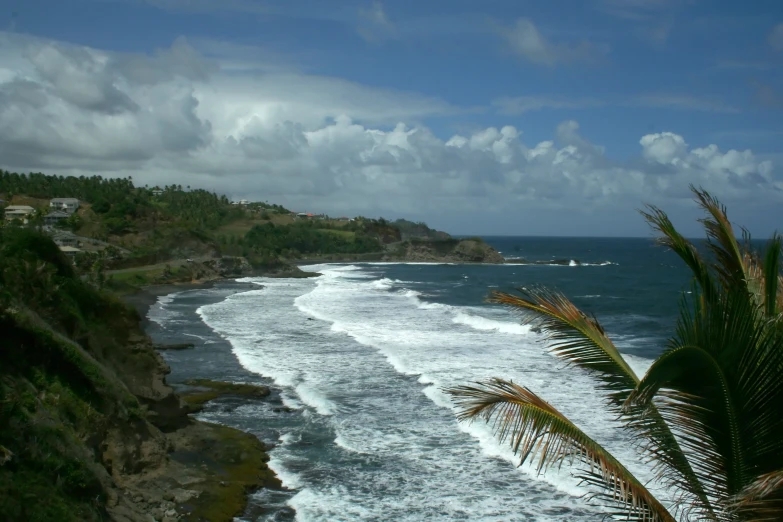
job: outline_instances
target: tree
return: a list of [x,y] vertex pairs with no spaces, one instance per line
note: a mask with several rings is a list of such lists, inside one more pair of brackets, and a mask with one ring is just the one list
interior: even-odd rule
[[569,459],[581,467],[580,477],[625,520],[665,521],[686,520],[733,521],[783,520],[783,342],[783,278],[780,274],[781,236],[773,235],[762,255],[752,249],[748,233],[743,234],[744,245],[737,240],[723,206],[705,191],[691,187],[707,216],[702,220],[707,236],[707,256],[703,255],[675,229],[665,213],[651,205],[641,214],[661,235],[658,241],[675,252],[694,273],[692,297],[682,299],[676,329],[666,348],[641,379],[634,373],[595,318],[586,316],[560,292],[539,287],[519,289],[519,295],[493,291],[489,301],[508,306],[522,313],[522,322],[540,326],[554,355],[593,374],[612,408],[638,442],[663,490],[674,493],[664,505],[614,456],[531,390],[507,380],[495,379],[449,389],[462,422],[480,418],[493,422],[499,439],[510,442],[521,461],[537,461],[538,472]]

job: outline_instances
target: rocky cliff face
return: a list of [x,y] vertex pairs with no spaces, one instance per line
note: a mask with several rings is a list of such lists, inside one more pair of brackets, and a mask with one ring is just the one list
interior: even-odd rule
[[64,283],[76,301],[59,306],[73,305],[86,322],[77,326],[55,319],[44,306],[37,312],[16,301],[0,301],[0,331],[4,332],[0,357],[0,514],[7,521],[45,520],[70,521],[113,520],[123,522],[230,521],[243,510],[245,491],[264,486],[279,487],[279,483],[267,466],[263,444],[252,435],[225,427],[198,422],[188,416],[189,407],[164,380],[170,370],[142,329],[136,313],[110,297],[93,291],[76,279]]
[[471,239],[458,240],[454,239],[440,241],[406,241],[389,246],[382,259],[386,261],[470,263],[482,263],[501,264],[506,261],[499,252],[482,241]]

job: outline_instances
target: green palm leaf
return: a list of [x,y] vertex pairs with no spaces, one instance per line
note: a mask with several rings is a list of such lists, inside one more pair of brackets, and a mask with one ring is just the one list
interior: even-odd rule
[[603,447],[584,433],[555,408],[528,389],[504,380],[494,379],[474,386],[460,386],[448,390],[459,410],[457,416],[460,421],[472,421],[479,418],[492,422],[497,436],[503,442],[509,442],[515,454],[520,456],[520,465],[529,460],[537,461],[537,469],[539,473],[552,466],[559,466],[566,460],[583,464],[583,477],[588,483],[602,486],[604,493],[599,497],[610,501],[621,508],[626,520],[655,522],[660,521],[674,522],[674,518],[664,506],[660,504],[641,482]]
[[744,256],[727,215],[726,209],[719,201],[704,190],[696,189],[692,184],[690,187],[701,207],[711,216],[700,220],[704,226],[708,237],[708,246],[715,256],[716,260],[714,267],[723,280],[726,287],[730,287],[735,283],[747,280],[746,266],[744,262]]
[[[719,364],[709,352],[697,346],[678,346],[668,351],[655,361],[628,401],[640,405],[651,405],[653,397],[660,396],[657,406],[663,417],[679,433],[684,448],[690,455],[694,455],[695,471],[701,482],[713,497],[726,498],[741,484],[742,458],[735,402],[725,376]],[[660,394],[660,389],[666,387],[666,394]]]
[[571,364],[596,372],[603,385],[610,393],[610,401],[616,406],[621,407],[630,391],[635,388],[638,378],[609,338],[597,320],[586,315],[561,293],[541,287],[519,288],[519,296],[497,291],[491,292],[488,302],[507,306],[520,315],[521,323],[539,326],[546,337],[548,349]]
[[642,439],[642,451],[654,460],[654,474],[665,486],[689,493],[690,497],[683,495],[678,500],[689,510],[709,519],[714,519],[714,511],[698,478],[671,431],[655,408],[626,406],[626,401],[639,382],[638,378],[614,345],[596,319],[587,316],[561,293],[543,288],[522,288],[519,296],[497,291],[490,293],[489,302],[506,305],[519,314],[522,323],[539,326],[546,337],[548,348],[556,355],[569,363],[584,368],[596,376],[607,391],[610,406],[622,416],[633,433]]
[[770,241],[767,247],[763,268],[764,294],[764,299],[765,313],[768,318],[773,318],[777,316],[778,312],[782,308],[778,301],[783,295],[781,288],[783,285],[783,279],[780,275],[780,261],[781,247],[783,243],[780,236],[775,234]]
[[707,265],[702,259],[695,246],[678,232],[666,214],[655,206],[647,205],[648,212],[639,211],[650,225],[662,235],[657,238],[658,243],[670,249],[682,259],[691,270],[705,298],[710,302],[717,294],[714,281]]

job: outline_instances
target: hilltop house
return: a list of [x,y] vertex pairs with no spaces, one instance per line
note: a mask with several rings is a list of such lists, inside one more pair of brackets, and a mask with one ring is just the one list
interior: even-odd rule
[[79,247],[79,242],[76,235],[62,231],[51,231],[51,236],[55,244],[60,247]]
[[77,248],[69,246],[59,246],[59,249],[66,255],[70,257],[74,257],[77,254],[81,252],[81,250]]
[[28,221],[27,217],[36,211],[33,207],[24,205],[10,205],[12,206],[7,206],[4,210],[5,219],[7,220],[20,219],[23,223],[27,223]]
[[60,221],[65,220],[69,218],[71,214],[65,211],[61,210],[57,210],[49,213],[44,217],[44,221],[46,225],[53,225]]
[[66,212],[70,214],[74,213],[80,206],[80,201],[75,198],[53,198],[49,205],[51,209],[56,210],[61,210]]

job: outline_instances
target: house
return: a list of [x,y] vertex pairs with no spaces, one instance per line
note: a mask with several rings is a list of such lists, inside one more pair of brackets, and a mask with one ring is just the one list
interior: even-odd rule
[[249,201],[244,199],[243,199],[239,201],[239,205],[241,205],[245,206],[249,204]]
[[28,223],[28,216],[35,212],[35,210],[33,207],[24,205],[13,205],[7,206],[4,210],[6,220],[20,219],[24,223]]
[[54,242],[57,246],[64,247],[76,247],[78,242],[75,236],[63,235],[57,235],[52,238]]
[[44,217],[44,221],[46,225],[54,225],[60,221],[65,220],[69,218],[71,214],[65,211],[61,210],[57,210],[49,213]]
[[297,219],[298,218],[308,218],[309,214],[304,212],[300,212],[296,214]]
[[152,189],[152,194],[155,196],[160,196],[162,195],[164,191],[162,189],[156,188],[154,189]]
[[60,246],[59,248],[64,254],[69,256],[72,257],[76,256],[77,254],[81,252],[81,250],[77,248],[69,246]]
[[75,212],[79,208],[80,204],[79,200],[75,198],[55,198],[51,200],[49,205],[51,209],[58,210],[62,210],[71,214]]

